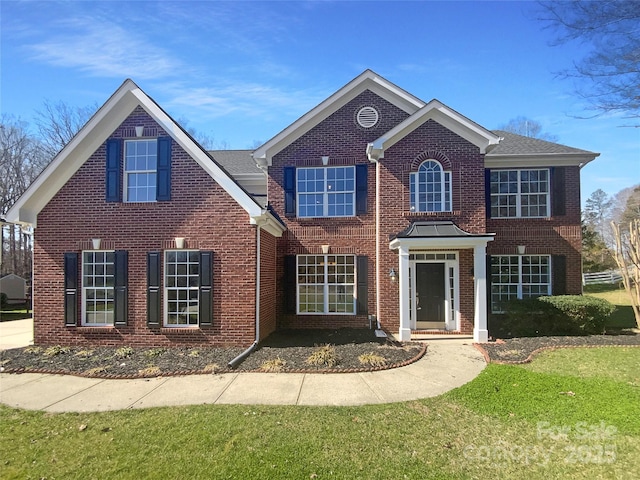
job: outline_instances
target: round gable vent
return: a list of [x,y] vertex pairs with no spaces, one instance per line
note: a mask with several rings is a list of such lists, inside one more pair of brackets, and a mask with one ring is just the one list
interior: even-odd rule
[[374,126],[378,123],[379,117],[378,111],[373,107],[369,106],[365,106],[358,111],[357,116],[357,121],[360,126],[364,128],[370,128]]

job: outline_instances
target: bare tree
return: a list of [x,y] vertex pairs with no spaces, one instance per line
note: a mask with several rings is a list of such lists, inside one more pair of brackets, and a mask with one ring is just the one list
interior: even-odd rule
[[611,223],[616,241],[615,258],[622,274],[624,286],[630,296],[636,322],[638,328],[640,328],[640,219],[634,219],[628,225],[628,230],[625,232],[620,226],[614,222]]
[[44,109],[36,111],[36,123],[43,145],[45,153],[52,160],[57,154],[76,134],[88,121],[98,108],[97,104],[81,107],[73,107],[61,101],[54,103],[46,99],[42,108]]
[[555,45],[560,45],[575,41],[586,46],[587,55],[574,63],[573,67],[559,73],[565,78],[578,80],[575,93],[590,102],[592,108],[599,114],[610,112],[624,112],[630,117],[640,117],[640,97],[638,93],[640,86],[640,41],[640,3],[636,0],[615,0],[587,1],[573,0],[564,2],[552,1],[541,2],[541,20],[556,33]]
[[559,137],[548,133],[542,132],[543,127],[540,123],[536,121],[523,116],[519,116],[500,126],[499,129],[512,133],[532,138],[536,138],[552,142],[557,142]]
[[[45,154],[40,142],[27,132],[27,123],[3,114],[0,118],[0,216],[4,216],[8,210],[18,199],[45,166],[49,159]],[[30,241],[19,226],[8,224],[1,227],[0,244],[2,251],[2,273],[14,273],[26,277],[30,276]],[[5,237],[8,242],[8,248],[5,255]]]

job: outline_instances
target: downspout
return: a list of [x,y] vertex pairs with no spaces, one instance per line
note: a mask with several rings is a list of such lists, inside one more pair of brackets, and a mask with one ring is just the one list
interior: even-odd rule
[[244,361],[257,347],[260,339],[260,294],[261,286],[260,282],[261,268],[261,243],[260,239],[261,235],[261,228],[259,224],[256,227],[256,289],[255,324],[255,339],[252,345],[228,363],[229,368],[234,369]]
[[380,277],[381,273],[380,258],[380,163],[378,159],[375,160],[376,172],[376,224],[375,228],[376,232],[376,314],[377,330],[381,329],[380,321],[381,309],[380,303],[381,291]]

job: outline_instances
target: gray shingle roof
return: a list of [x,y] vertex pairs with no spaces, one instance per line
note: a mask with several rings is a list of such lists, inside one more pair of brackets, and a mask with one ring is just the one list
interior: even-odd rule
[[492,131],[504,139],[486,156],[509,155],[555,154],[591,154],[592,152],[538,139],[524,136],[500,130]]
[[257,166],[252,156],[252,150],[214,150],[209,152],[218,163],[222,165],[227,172],[234,176],[240,174],[264,174]]

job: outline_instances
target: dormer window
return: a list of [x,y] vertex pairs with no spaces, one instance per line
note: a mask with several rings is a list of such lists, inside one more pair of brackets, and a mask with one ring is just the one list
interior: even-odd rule
[[412,212],[449,212],[452,210],[451,193],[451,172],[443,170],[442,165],[436,160],[429,159],[423,162],[418,169],[418,171],[410,174],[410,207]]

